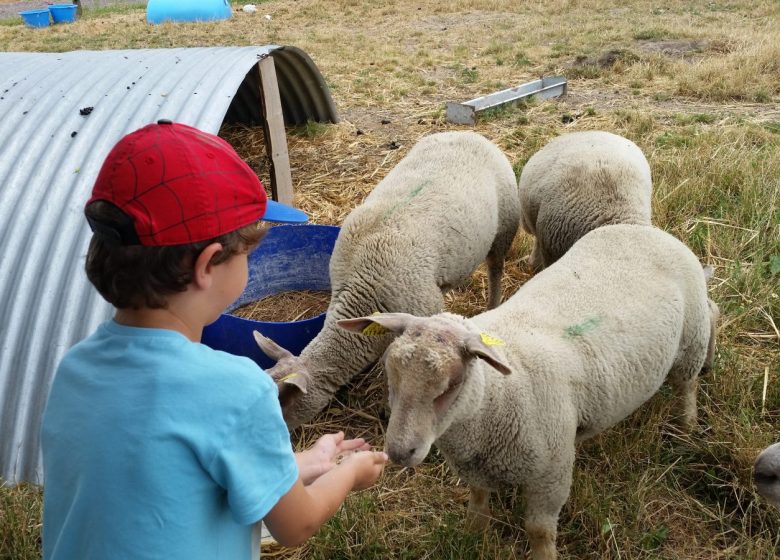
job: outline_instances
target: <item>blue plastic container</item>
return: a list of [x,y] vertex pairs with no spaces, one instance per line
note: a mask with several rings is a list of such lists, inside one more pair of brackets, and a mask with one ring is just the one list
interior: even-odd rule
[[216,321],[204,329],[202,342],[212,348],[251,358],[266,370],[276,363],[259,350],[251,331],[256,330],[297,356],[319,332],[324,324],[325,313],[309,319],[292,322],[261,322],[230,315],[230,311],[258,299],[286,291],[309,290],[330,290],[329,266],[330,258],[340,227],[308,224],[304,225],[286,225],[272,227],[257,249],[249,256],[249,278],[247,286],[240,298]]
[[39,10],[30,10],[18,12],[27,26],[37,28],[48,27],[50,23],[50,14],[48,9],[43,9]]
[[53,4],[48,6],[48,9],[51,13],[52,18],[55,24],[64,23],[71,23],[76,21],[77,5],[72,3],[70,4]]
[[147,21],[152,24],[163,23],[167,21],[176,22],[186,22],[207,21],[227,19],[233,16],[229,0],[149,0],[147,4]]

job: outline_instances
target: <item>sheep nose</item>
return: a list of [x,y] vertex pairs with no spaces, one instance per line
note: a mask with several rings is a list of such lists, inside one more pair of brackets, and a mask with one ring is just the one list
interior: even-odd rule
[[774,474],[770,473],[766,473],[755,471],[754,474],[754,482],[759,485],[766,485],[773,484],[778,482],[778,476]]
[[388,445],[386,451],[391,460],[396,463],[404,465],[407,464],[416,451],[416,448],[412,448],[410,449],[402,446],[392,445]]
[[760,456],[754,466],[753,478],[755,483],[765,485],[776,483],[778,480],[778,475],[770,467],[769,462],[764,456]]
[[772,455],[765,450],[757,459],[754,464],[753,477],[756,484],[766,485],[773,484],[778,482],[778,476],[777,461],[773,459]]

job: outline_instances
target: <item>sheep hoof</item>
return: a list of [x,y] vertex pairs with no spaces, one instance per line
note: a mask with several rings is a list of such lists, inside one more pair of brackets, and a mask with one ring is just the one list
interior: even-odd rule
[[469,510],[467,516],[466,523],[466,527],[469,532],[483,532],[487,531],[490,525],[490,516],[489,512],[478,512],[474,510]]
[[554,560],[558,557],[555,544],[556,538],[556,533],[555,528],[551,529],[539,524],[527,524],[526,529],[531,549],[530,560]]

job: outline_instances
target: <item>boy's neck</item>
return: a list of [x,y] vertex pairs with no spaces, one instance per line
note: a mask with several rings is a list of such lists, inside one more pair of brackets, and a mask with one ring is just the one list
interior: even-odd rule
[[204,325],[199,325],[184,314],[177,313],[175,309],[169,308],[163,309],[153,309],[149,308],[133,309],[129,308],[117,309],[114,318],[116,322],[122,325],[140,328],[153,328],[171,330],[181,333],[190,340],[194,342],[200,342]]

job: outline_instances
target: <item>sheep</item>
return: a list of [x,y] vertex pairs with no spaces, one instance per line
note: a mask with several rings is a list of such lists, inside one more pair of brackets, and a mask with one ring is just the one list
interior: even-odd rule
[[310,419],[327,405],[336,391],[354,376],[376,362],[391,340],[384,336],[356,338],[336,327],[336,320],[379,311],[400,311],[428,316],[441,311],[444,305],[443,292],[466,282],[480,263],[486,260],[488,269],[489,307],[495,307],[501,300],[501,281],[505,258],[519,227],[520,213],[518,187],[512,166],[500,149],[487,139],[473,132],[444,132],[423,137],[344,221],[330,260],[331,297],[323,328],[297,357],[256,332],[255,338],[262,351],[277,362],[268,372],[278,381],[283,411],[289,427],[294,428]]
[[775,507],[780,508],[780,443],[775,443],[762,451],[757,458],[754,465],[754,479],[757,490],[769,503]]
[[530,260],[531,267],[536,270],[549,266],[558,259],[583,235],[599,226],[620,223],[649,225],[651,217],[651,195],[652,187],[650,167],[640,148],[626,138],[605,131],[585,131],[562,135],[552,140],[530,158],[523,168],[519,179],[523,229],[536,237]]
[[385,438],[385,448],[392,461],[411,467],[423,462],[434,442],[456,474],[470,485],[468,523],[478,527],[487,523],[489,491],[504,487],[521,487],[526,501],[525,524],[534,560],[554,559],[558,514],[569,496],[576,444],[603,431],[628,416],[657,391],[666,378],[674,386],[682,428],[691,429],[696,423],[697,374],[707,365],[712,321],[704,271],[692,252],[678,239],[650,225],[607,225],[589,232],[552,266],[538,273],[500,306],[469,319],[448,312],[425,318],[395,312],[339,321],[341,328],[356,332],[384,330],[395,336],[382,359],[389,387],[390,416]]

